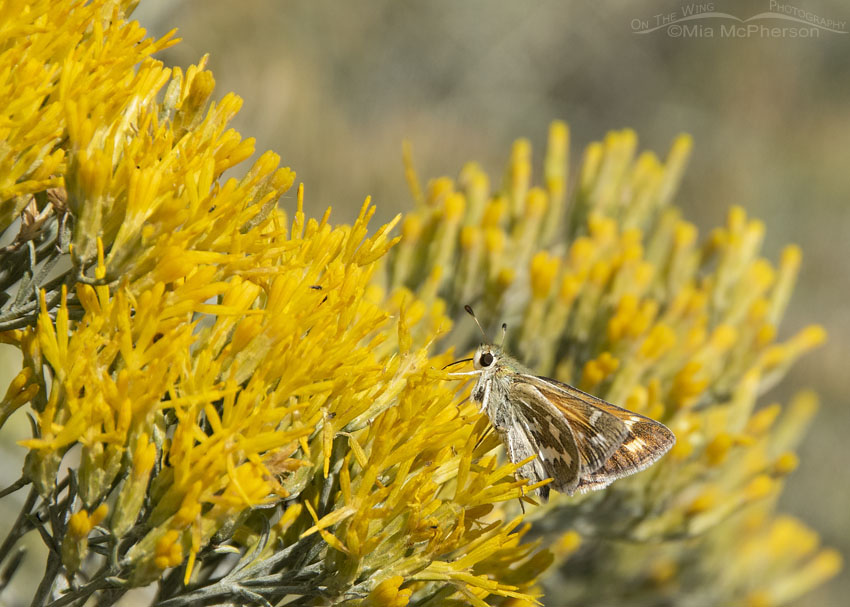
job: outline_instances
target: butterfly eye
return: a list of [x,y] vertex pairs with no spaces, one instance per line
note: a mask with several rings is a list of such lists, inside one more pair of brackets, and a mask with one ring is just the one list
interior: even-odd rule
[[490,366],[493,362],[494,358],[492,354],[487,352],[482,354],[480,359],[480,363],[482,367],[486,367]]

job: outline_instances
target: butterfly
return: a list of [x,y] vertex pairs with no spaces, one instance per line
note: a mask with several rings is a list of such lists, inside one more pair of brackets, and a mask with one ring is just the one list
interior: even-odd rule
[[[471,392],[471,399],[478,403],[502,441],[511,462],[518,463],[532,456],[537,456],[517,469],[517,475],[534,483],[551,478],[552,483],[537,488],[538,496],[545,502],[551,489],[571,495],[604,488],[614,481],[647,468],[668,451],[676,441],[675,436],[664,424],[616,406],[554,379],[538,376],[504,352],[502,347],[488,343],[485,335],[485,343],[479,346],[472,358],[457,362],[473,361],[474,372],[454,375],[478,375]],[[470,306],[464,308],[482,328]]]

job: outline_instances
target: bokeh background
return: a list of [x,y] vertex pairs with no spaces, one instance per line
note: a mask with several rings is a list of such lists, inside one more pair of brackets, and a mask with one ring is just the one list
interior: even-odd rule
[[[781,508],[802,517],[822,534],[824,541],[850,556],[850,419],[848,369],[850,351],[850,33],[821,32],[818,38],[677,38],[663,30],[644,35],[634,33],[632,21],[680,11],[691,2],[651,0],[639,4],[603,1],[432,0],[428,2],[299,0],[142,0],[135,16],[157,36],[176,26],[183,41],[161,59],[184,67],[208,52],[219,95],[235,90],[246,102],[234,126],[246,136],[257,137],[257,150],[275,149],[305,184],[307,210],[317,216],[330,204],[338,221],[352,221],[365,195],[373,195],[382,221],[411,206],[401,163],[401,141],[410,140],[420,177],[454,176],[466,160],[479,160],[493,177],[500,175],[515,137],[529,137],[540,160],[549,122],[559,117],[570,124],[574,162],[584,146],[614,128],[633,127],[643,146],[664,155],[676,133],[691,132],[696,145],[677,202],[704,233],[724,221],[729,205],[740,204],[767,224],[765,251],[774,260],[785,243],[796,242],[804,250],[803,270],[782,331],[789,335],[812,321],[824,324],[830,334],[826,346],[804,359],[763,401],[786,401],[799,388],[814,386],[822,396],[822,408],[801,450],[801,465],[788,484]],[[840,23],[850,32],[850,4],[837,0],[778,1]],[[802,606],[845,605],[850,592],[850,575],[845,574],[798,602]],[[770,0],[700,3],[744,19],[771,9]],[[778,20],[767,25],[794,25]],[[720,21],[694,22],[718,26]]]
[[[750,37],[745,39],[677,37],[664,30],[636,35],[635,20],[655,21],[657,14],[678,13],[692,2],[652,0],[628,7],[614,1],[432,0],[428,2],[289,0],[142,0],[134,16],[157,37],[176,27],[184,41],[159,58],[171,65],[186,67],[208,52],[219,96],[235,90],[245,101],[234,126],[245,136],[257,137],[257,150],[276,150],[305,184],[307,211],[318,216],[331,204],[337,222],[351,221],[366,195],[372,195],[381,221],[411,207],[401,162],[401,141],[410,140],[420,177],[455,175],[466,160],[479,160],[492,176],[500,175],[515,137],[529,137],[540,159],[550,121],[559,117],[570,123],[574,163],[583,147],[613,128],[632,127],[642,144],[663,156],[676,133],[691,132],[696,145],[677,202],[704,233],[724,221],[729,205],[739,204],[767,224],[765,251],[774,260],[785,243],[796,242],[804,251],[803,269],[782,330],[786,336],[814,321],[829,331],[829,343],[794,367],[789,376],[763,400],[786,402],[799,388],[816,387],[823,406],[801,450],[801,466],[788,482],[781,509],[800,516],[821,533],[824,541],[850,558],[850,409],[847,396],[850,341],[850,33],[821,32],[817,38]],[[841,23],[836,27],[850,32],[850,5],[840,0],[744,1],[698,3],[743,19],[769,10],[772,4],[789,5]],[[848,572],[798,602],[799,607],[845,605],[850,592]],[[15,450],[7,443],[4,458]]]

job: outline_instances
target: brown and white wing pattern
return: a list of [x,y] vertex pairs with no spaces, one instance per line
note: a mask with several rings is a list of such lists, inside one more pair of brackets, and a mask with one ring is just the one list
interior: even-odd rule
[[[615,417],[622,423],[626,431],[619,445],[606,459],[601,467],[582,471],[578,490],[584,492],[605,487],[615,480],[647,468],[667,452],[675,443],[675,435],[663,424],[641,415],[619,407],[567,385],[548,378],[536,378],[542,382],[548,384],[566,394],[568,398],[559,402],[568,403],[566,407],[560,407],[569,421],[570,416],[567,410],[576,402],[580,401],[598,410]],[[577,434],[580,451],[582,442]]]
[[538,494],[545,502],[551,489],[570,494],[579,486],[581,470],[581,457],[571,429],[564,417],[555,407],[541,399],[540,394],[521,382],[515,382],[510,389],[509,394],[514,422],[506,431],[505,442],[509,457],[514,464],[534,454],[538,457],[518,470],[519,474],[534,483],[552,477],[553,483],[538,489]]
[[629,429],[629,433],[620,448],[614,452],[601,468],[583,477],[578,487],[578,492],[585,492],[605,487],[620,478],[633,474],[650,466],[669,450],[675,442],[675,435],[663,424],[631,412],[625,411],[631,417],[626,422]]
[[565,419],[571,430],[580,455],[582,464],[581,475],[585,475],[601,468],[623,442],[628,434],[627,424],[616,415],[598,406],[603,401],[568,386],[537,377],[523,377],[522,381],[517,383],[526,391],[532,391],[556,409]]

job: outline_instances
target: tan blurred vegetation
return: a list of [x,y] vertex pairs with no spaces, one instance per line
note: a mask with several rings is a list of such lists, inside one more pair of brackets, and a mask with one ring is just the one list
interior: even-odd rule
[[[784,399],[808,385],[820,391],[824,405],[801,452],[801,466],[789,483],[783,506],[822,532],[824,541],[850,554],[850,486],[845,458],[850,419],[846,391],[846,362],[850,357],[850,319],[845,301],[850,293],[850,204],[850,186],[846,166],[850,156],[850,34],[822,34],[818,39],[673,39],[661,31],[646,35],[633,34],[630,22],[677,9],[682,3],[656,1],[629,8],[614,2],[488,1],[402,3],[385,0],[356,3],[270,0],[143,0],[136,16],[156,36],[176,26],[184,41],[161,59],[185,67],[209,51],[219,97],[232,89],[246,100],[234,126],[246,136],[257,136],[257,150],[275,149],[306,185],[308,211],[315,216],[332,204],[336,221],[352,221],[365,195],[372,194],[382,220],[410,207],[401,162],[401,140],[410,139],[421,176],[455,174],[466,160],[478,159],[490,173],[500,173],[513,139],[525,135],[541,151],[550,119],[562,118],[571,124],[574,153],[612,128],[634,127],[644,145],[664,155],[673,137],[682,130],[695,136],[694,153],[677,202],[703,231],[722,222],[730,204],[739,204],[767,224],[766,254],[775,260],[782,246],[793,241],[805,251],[800,280],[784,326],[790,334],[813,320],[826,325],[830,338],[826,347],[801,362],[771,394]],[[846,574],[802,600],[804,605],[839,605],[850,591],[850,576]],[[825,18],[850,21],[850,7],[840,2],[803,0],[795,4]],[[714,2],[715,9],[743,18],[768,10],[768,2]]]

